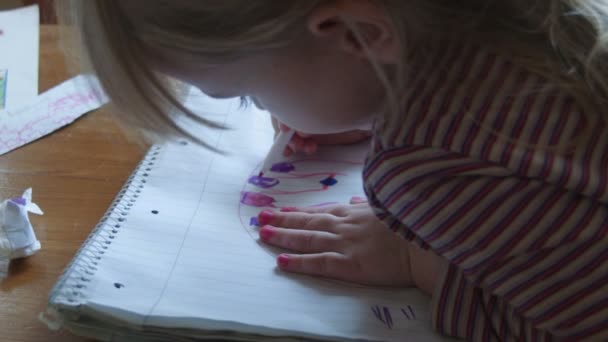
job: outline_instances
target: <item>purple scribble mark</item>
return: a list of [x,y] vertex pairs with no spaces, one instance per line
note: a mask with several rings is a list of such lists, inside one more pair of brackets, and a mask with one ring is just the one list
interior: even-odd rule
[[277,163],[273,165],[272,164],[271,171],[281,173],[287,173],[292,171],[295,170],[295,166],[293,164],[286,162],[280,162],[282,163]]
[[377,319],[385,325],[391,330],[393,326],[393,322],[389,307],[383,307],[381,308],[377,305],[373,305],[371,309]]
[[332,177],[328,177],[324,179],[319,182],[325,186],[330,187],[328,186],[333,186],[339,182],[334,178]]
[[248,179],[248,183],[261,188],[265,188],[265,189],[273,187],[279,184],[279,180],[275,178],[266,177],[260,176],[253,176]]
[[18,205],[20,205],[25,206],[27,203],[25,198],[19,197],[14,198],[10,199],[10,201]]
[[379,307],[377,306],[373,306],[371,307],[373,314],[374,312],[374,316],[383,323],[385,323],[380,311]]
[[250,226],[254,226],[259,227],[259,222],[257,218],[257,217],[254,216],[250,218],[249,224]]
[[273,203],[275,202],[275,199],[267,195],[261,193],[244,191],[241,194],[241,203],[247,205],[259,207],[263,207],[268,206],[273,207]]
[[[401,311],[408,320],[416,319],[416,317],[415,313],[413,309],[409,304],[407,307],[409,309],[407,310],[401,307]],[[409,310],[409,314],[408,312]]]

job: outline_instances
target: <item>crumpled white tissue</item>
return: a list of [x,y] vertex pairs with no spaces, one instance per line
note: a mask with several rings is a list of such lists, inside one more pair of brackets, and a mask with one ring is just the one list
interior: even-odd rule
[[44,212],[34,203],[31,201],[32,195],[32,188],[25,190],[22,196],[3,201],[0,205],[0,279],[7,277],[10,261],[13,259],[26,257],[32,255],[42,247],[37,239],[32,226],[29,220],[28,212],[40,215]]

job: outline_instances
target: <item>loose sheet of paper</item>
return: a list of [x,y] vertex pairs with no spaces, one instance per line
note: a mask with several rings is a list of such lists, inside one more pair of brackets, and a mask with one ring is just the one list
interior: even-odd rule
[[[235,101],[213,101],[200,96],[197,101],[206,116],[235,129],[224,131],[198,130],[187,125],[203,139],[227,154],[218,155],[188,143],[171,143],[153,147],[120,200],[90,243],[63,285],[65,293],[52,297],[51,302],[72,306],[81,304],[85,312],[109,315],[135,326],[153,329],[184,329],[193,334],[203,329],[283,336],[346,339],[438,341],[443,339],[431,331],[428,297],[413,289],[380,289],[279,272],[275,266],[278,251],[262,244],[258,239],[258,228],[252,220],[261,209],[284,206],[321,206],[336,202],[347,203],[351,196],[363,196],[360,171],[366,145],[329,149],[311,158],[288,158],[267,175],[275,180],[253,180],[272,141],[273,133],[268,114],[257,110],[238,110]],[[71,289],[78,288],[81,278],[79,271],[103,244],[109,246],[96,264],[92,279],[73,295]]]
[[91,76],[80,75],[73,78],[32,99],[27,105],[14,109],[0,111],[0,155],[31,142],[52,132],[72,122],[84,114],[101,106],[108,101],[101,89],[96,79]]
[[0,111],[4,108],[14,109],[26,104],[38,95],[39,24],[39,12],[38,5],[0,12]]

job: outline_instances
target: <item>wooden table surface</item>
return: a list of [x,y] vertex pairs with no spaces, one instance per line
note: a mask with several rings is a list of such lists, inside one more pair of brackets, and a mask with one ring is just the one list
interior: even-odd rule
[[[66,332],[51,332],[37,318],[38,314],[45,309],[48,293],[71,258],[110,204],[112,200],[145,152],[143,147],[127,139],[124,133],[113,121],[107,108],[88,114],[74,123],[50,135],[4,155],[0,156],[0,200],[20,195],[28,187],[33,188],[33,200],[46,213],[42,216],[29,215],[42,248],[36,255],[12,263],[8,278],[0,283],[0,341],[84,341]],[[69,78],[60,49],[57,27],[42,25],[40,40],[40,70],[39,91],[43,92]]]

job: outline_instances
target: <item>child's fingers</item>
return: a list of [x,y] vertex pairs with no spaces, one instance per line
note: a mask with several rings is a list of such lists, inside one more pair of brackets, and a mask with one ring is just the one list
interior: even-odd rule
[[303,147],[303,151],[307,154],[314,154],[317,150],[317,143],[312,139],[306,139],[304,142]]
[[[292,128],[283,123],[279,121],[277,121],[278,123],[279,130],[283,132],[288,132],[292,130]],[[303,138],[307,138],[312,136],[312,135],[300,132],[296,132],[296,136],[299,136]]]
[[351,281],[356,276],[353,272],[351,264],[345,256],[339,253],[331,252],[324,252],[326,253],[297,255],[295,254],[280,254],[277,260],[277,264],[282,271],[318,276],[347,281]]
[[339,240],[337,235],[331,233],[319,231],[314,231],[280,228],[267,225],[261,228],[259,234],[262,241],[271,245],[302,253],[318,253],[330,251],[335,251],[339,244]]
[[339,217],[346,217],[348,214],[348,209],[345,205],[336,204],[330,205],[311,207],[284,207],[279,210],[284,213],[293,212],[297,212],[313,214],[330,214]]
[[297,135],[294,135],[288,145],[288,147],[292,149],[295,152],[303,151],[304,147],[305,139]]
[[294,135],[288,145],[292,152],[303,152],[307,154],[312,154],[316,152],[318,145],[315,139],[308,137],[310,136],[299,132]]
[[337,227],[339,223],[336,216],[325,213],[319,213],[313,214],[302,212],[276,212],[268,210],[263,210],[258,216],[258,221],[261,226],[268,225],[272,225],[276,227],[296,229],[307,230],[324,231],[332,233],[336,233],[339,231]]
[[278,126],[280,131],[284,132],[288,132],[292,129],[290,127],[279,121],[278,122]]

